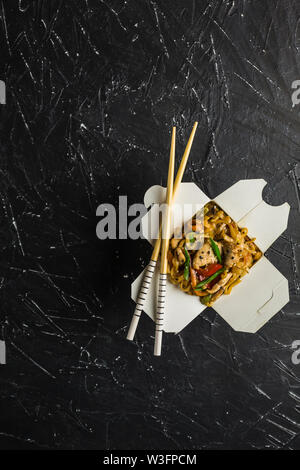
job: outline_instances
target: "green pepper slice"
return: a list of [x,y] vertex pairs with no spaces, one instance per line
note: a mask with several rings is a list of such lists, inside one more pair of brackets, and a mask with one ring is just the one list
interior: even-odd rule
[[209,283],[225,270],[225,268],[223,267],[217,271],[212,275],[206,279],[205,279],[196,285],[195,289],[198,290],[202,290],[205,285]]
[[218,260],[220,264],[222,263],[222,259],[220,251],[218,246],[211,237],[210,240],[210,242],[214,253]]
[[190,274],[190,256],[186,248],[184,248],[185,258],[186,258],[184,268],[184,278],[185,280],[189,280]]

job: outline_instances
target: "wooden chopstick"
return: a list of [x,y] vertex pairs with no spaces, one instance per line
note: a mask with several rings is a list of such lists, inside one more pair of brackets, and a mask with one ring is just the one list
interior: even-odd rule
[[[190,153],[196,131],[199,122],[195,122],[187,144],[180,164],[175,180],[173,188],[173,202],[174,202],[178,190],[181,183],[182,179],[185,169]],[[158,258],[161,246],[161,232],[160,235],[157,239],[152,253],[151,260],[156,262]]]
[[[161,227],[160,230],[159,236],[156,240],[149,264],[146,268],[141,286],[138,295],[136,303],[136,307],[134,312],[132,318],[127,337],[128,340],[133,340],[139,321],[150,285],[156,266],[161,246]],[[190,153],[190,152],[198,124],[198,122],[195,122],[187,144],[178,170],[174,184],[173,189],[173,197],[172,201],[175,201],[176,194],[179,188],[185,169]]]
[[155,323],[156,323],[155,334],[154,355],[159,356],[161,355],[161,351],[164,319],[166,295],[167,269],[168,266],[167,255],[169,244],[172,207],[173,191],[174,169],[175,155],[176,133],[176,127],[173,127],[171,144],[168,175],[166,203],[167,205],[162,228],[161,255],[161,261],[159,283],[158,293],[157,308]]

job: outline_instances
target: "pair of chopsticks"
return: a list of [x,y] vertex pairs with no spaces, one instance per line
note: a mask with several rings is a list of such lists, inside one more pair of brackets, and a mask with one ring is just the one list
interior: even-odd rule
[[154,247],[150,261],[145,271],[143,279],[136,302],[136,306],[126,338],[133,341],[140,318],[156,266],[160,251],[161,251],[161,259],[159,285],[157,307],[155,336],[154,355],[158,356],[161,355],[162,337],[165,311],[166,291],[167,271],[168,265],[167,256],[169,245],[171,216],[172,212],[172,204],[174,203],[178,189],[180,185],[189,156],[197,127],[198,122],[195,122],[187,144],[174,182],[175,147],[176,135],[176,127],[173,127],[172,133],[168,174],[166,202],[167,206],[164,221]]

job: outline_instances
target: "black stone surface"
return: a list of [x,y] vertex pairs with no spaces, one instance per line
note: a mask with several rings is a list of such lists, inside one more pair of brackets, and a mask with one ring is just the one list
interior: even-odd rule
[[[292,106],[292,81],[300,79],[300,5],[294,1],[253,0],[227,1],[76,0],[57,1],[2,0],[0,6],[1,79],[7,83],[7,104],[0,107],[0,196],[1,200],[0,297],[0,332],[7,345],[7,365],[0,367],[0,449],[211,449],[300,448],[300,365],[292,365],[292,343],[300,338],[299,266],[300,260],[299,204],[300,105]],[[164,335],[163,357],[153,358],[153,323],[144,314],[134,344],[124,339],[134,306],[130,298],[130,285],[147,261],[151,250],[146,241],[101,241],[96,238],[96,207],[103,202],[117,204],[119,195],[128,195],[128,203],[142,202],[145,190],[152,184],[165,184],[168,161],[170,127],[178,126],[177,151],[181,155],[194,120],[200,122],[184,181],[194,181],[212,198],[241,178],[262,178],[268,181],[263,198],[273,206],[288,201],[291,207],[288,229],[267,252],[267,257],[289,280],[291,302],[255,335],[236,333],[210,308],[178,335]]]

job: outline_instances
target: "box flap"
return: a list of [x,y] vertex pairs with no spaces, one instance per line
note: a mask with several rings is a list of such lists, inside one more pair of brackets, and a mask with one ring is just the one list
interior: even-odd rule
[[287,279],[263,256],[250,270],[248,274],[242,278],[241,283],[234,287],[233,292],[229,295],[223,295],[214,305],[214,310],[221,315],[223,319],[231,325],[234,330],[246,332],[255,332],[287,303],[289,299]]
[[287,226],[290,207],[288,203],[285,203],[279,206],[271,206],[263,201],[261,203],[247,214],[242,219],[238,220],[238,225],[241,227],[247,227],[249,236],[256,238],[255,243],[264,253],[278,237],[286,230]]
[[254,179],[250,180],[240,180],[213,200],[241,227],[246,227],[250,237],[255,237],[257,246],[264,252],[268,249],[271,244],[280,236],[287,226],[289,211],[290,207],[288,203],[285,203],[280,206],[271,206],[263,201],[262,196],[262,191],[267,183],[262,179]]
[[264,179],[251,179],[247,180],[241,180],[236,183],[219,195],[213,200],[236,222],[237,222],[259,204],[262,200],[262,191],[267,183]]
[[163,187],[159,185],[154,185],[147,190],[144,196],[144,204],[146,208],[148,208],[153,204],[160,204],[166,201],[166,188]]
[[283,278],[279,284],[273,290],[271,299],[258,310],[258,314],[253,321],[252,321],[246,326],[246,330],[242,330],[248,332],[253,333],[257,332],[262,326],[270,320],[274,314],[283,308],[289,301],[289,293],[288,282],[286,278]]

